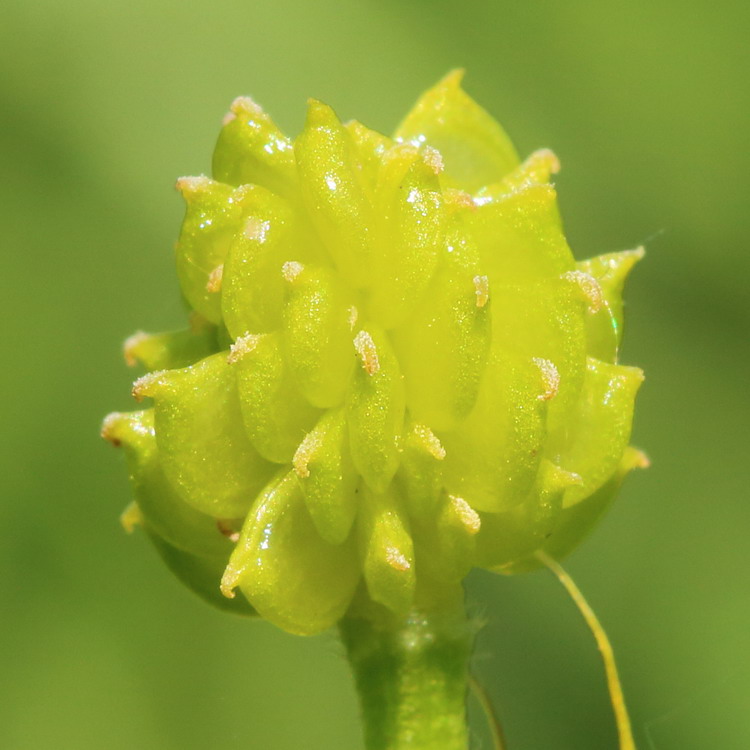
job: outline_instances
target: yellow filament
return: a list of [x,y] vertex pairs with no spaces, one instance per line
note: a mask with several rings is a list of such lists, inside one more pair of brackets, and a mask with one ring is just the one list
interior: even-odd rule
[[483,686],[478,681],[475,677],[470,676],[469,681],[470,687],[481,707],[485,715],[492,739],[494,750],[506,750],[506,746],[504,734],[501,724],[495,712],[490,698]]
[[610,697],[618,732],[620,750],[636,750],[628,714],[616,665],[613,649],[604,629],[595,614],[579,589],[572,579],[558,563],[542,551],[537,551],[536,556],[560,581],[579,610],[593,634],[604,663]]

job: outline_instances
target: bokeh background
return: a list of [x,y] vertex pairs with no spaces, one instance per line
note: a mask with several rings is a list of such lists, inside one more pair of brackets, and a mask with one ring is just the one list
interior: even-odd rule
[[[568,0],[559,3],[438,0],[128,0],[4,0],[0,30],[0,278],[3,404],[0,431],[0,748],[11,750],[158,749],[360,750],[354,690],[334,634],[305,640],[212,611],[173,581],[140,534],[125,536],[116,521],[129,496],[122,458],[97,438],[100,419],[111,410],[132,408],[119,343],[135,329],[164,330],[183,322],[170,255],[183,209],[171,186],[178,175],[206,172],[222,115],[236,94],[252,94],[292,134],[300,128],[307,96],[321,97],[341,113],[388,132],[422,90],[455,66],[467,67],[466,88],[503,122],[523,154],[543,145],[554,148],[564,164],[557,181],[569,239],[578,257],[645,244],[649,254],[630,279],[624,362],[643,366],[648,376],[640,397],[633,442],[649,451],[654,467],[631,478],[605,523],[567,563],[602,618],[615,646],[641,750],[743,750],[750,747],[750,506],[748,491],[750,211],[748,207],[750,104],[747,3],[717,0]],[[476,573],[467,583],[471,611],[484,622],[474,664],[507,728],[509,750],[608,750],[617,746],[600,663],[591,636],[556,582],[543,572],[510,579]],[[474,706],[475,747],[489,748],[481,717]]]

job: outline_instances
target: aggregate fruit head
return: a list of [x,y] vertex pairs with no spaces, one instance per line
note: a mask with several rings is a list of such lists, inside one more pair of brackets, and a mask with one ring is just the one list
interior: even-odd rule
[[111,414],[103,424],[104,437],[125,448],[135,499],[124,520],[142,525],[166,562],[187,585],[217,605],[240,612],[255,612],[292,633],[313,634],[333,625],[353,607],[381,608],[400,616],[415,608],[438,609],[459,590],[462,579],[474,565],[509,574],[537,567],[539,550],[557,559],[573,548],[599,519],[628,471],[645,460],[628,445],[635,394],[643,378],[639,369],[619,364],[623,281],[643,250],[610,253],[576,263],[564,236],[551,178],[558,170],[557,158],[545,149],[521,162],[501,127],[461,89],[459,73],[452,73],[423,96],[390,138],[355,121],[344,123],[322,102],[310,101],[303,131],[291,141],[252,99],[238,98],[225,118],[213,158],[213,177],[183,177],[176,183],[186,202],[186,215],[175,251],[182,293],[191,310],[187,330],[157,335],[137,334],[126,342],[126,357],[149,371],[134,384],[133,395],[152,404],[143,411]]

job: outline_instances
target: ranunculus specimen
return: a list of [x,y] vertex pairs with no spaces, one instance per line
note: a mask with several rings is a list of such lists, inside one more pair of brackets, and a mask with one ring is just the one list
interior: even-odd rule
[[[294,634],[314,634],[341,622],[368,711],[388,700],[370,675],[374,668],[410,672],[396,633],[440,633],[450,659],[465,664],[468,636],[456,623],[463,577],[475,565],[510,574],[539,565],[540,551],[556,559],[574,547],[602,514],[627,471],[643,460],[628,444],[640,369],[618,364],[624,278],[643,251],[615,252],[576,263],[563,233],[551,177],[559,170],[556,156],[544,149],[520,162],[502,128],[463,91],[456,72],[424,94],[391,138],[355,122],[342,123],[330,107],[312,99],[303,131],[291,141],[250,98],[238,98],[225,118],[213,157],[213,175],[177,180],[188,208],[176,248],[177,274],[191,316],[188,330],[163,334],[137,334],[126,342],[126,357],[150,371],[133,386],[135,398],[153,400],[145,411],[112,414],[104,421],[104,437],[125,447],[136,501],[125,518],[142,525],[169,566],[192,588],[224,608],[257,613]],[[367,725],[370,747],[462,747],[464,729],[452,709],[441,709],[440,726],[408,744],[396,729]],[[464,700],[461,682],[445,687],[444,705]]]

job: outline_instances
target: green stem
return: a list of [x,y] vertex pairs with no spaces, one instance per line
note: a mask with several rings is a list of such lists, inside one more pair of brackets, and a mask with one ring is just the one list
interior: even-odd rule
[[435,614],[414,611],[402,619],[384,617],[376,619],[350,616],[341,621],[340,630],[353,669],[361,703],[367,750],[467,750],[466,698],[469,673],[468,666],[473,634],[463,611]]

